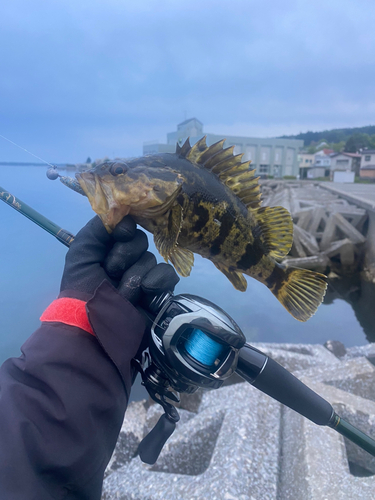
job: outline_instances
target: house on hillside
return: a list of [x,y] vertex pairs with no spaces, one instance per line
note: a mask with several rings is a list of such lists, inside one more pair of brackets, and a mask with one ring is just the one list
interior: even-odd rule
[[360,168],[361,155],[356,153],[350,153],[343,152],[339,153],[335,153],[330,156],[331,160],[330,173],[330,177],[333,181],[334,171],[348,171],[355,172],[355,175],[358,176]]
[[370,149],[366,150],[362,150],[361,152],[360,175],[361,178],[370,178],[375,179],[375,149]]

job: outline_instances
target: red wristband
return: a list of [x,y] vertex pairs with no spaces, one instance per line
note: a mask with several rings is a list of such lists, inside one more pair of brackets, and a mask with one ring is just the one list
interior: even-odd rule
[[58,322],[77,327],[93,335],[95,335],[89,322],[86,310],[86,302],[78,299],[64,297],[57,299],[51,303],[43,313],[40,319],[43,322]]

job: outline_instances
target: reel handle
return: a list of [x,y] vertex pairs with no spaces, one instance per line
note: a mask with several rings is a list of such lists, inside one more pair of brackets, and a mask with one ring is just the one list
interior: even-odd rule
[[172,420],[164,413],[159,419],[154,428],[144,438],[139,445],[138,450],[139,455],[142,462],[152,465],[156,462],[164,445],[174,431],[176,426],[176,422]]

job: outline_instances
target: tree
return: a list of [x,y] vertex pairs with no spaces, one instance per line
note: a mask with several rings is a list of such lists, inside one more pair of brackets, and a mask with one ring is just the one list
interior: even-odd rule
[[348,152],[355,153],[360,149],[364,148],[371,147],[371,143],[370,136],[367,134],[361,133],[357,133],[355,134],[354,134],[346,141],[344,151]]
[[337,153],[338,153],[344,150],[345,146],[345,142],[344,141],[340,141],[342,142],[334,143],[331,145],[331,149],[332,149]]
[[91,159],[89,156],[86,161],[86,163],[92,163]]

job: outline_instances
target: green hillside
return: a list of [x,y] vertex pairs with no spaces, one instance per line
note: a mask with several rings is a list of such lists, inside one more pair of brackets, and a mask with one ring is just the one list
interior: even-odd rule
[[364,127],[346,128],[338,129],[326,130],[319,132],[315,132],[309,131],[305,133],[301,133],[297,135],[285,135],[280,138],[302,139],[305,146],[309,146],[312,144],[317,144],[322,141],[324,141],[330,144],[333,143],[339,143],[343,142],[346,143],[350,137],[355,136],[371,136],[375,135],[375,125],[369,125]]

